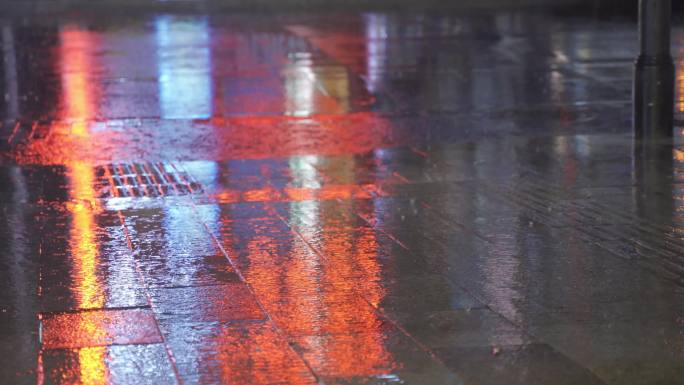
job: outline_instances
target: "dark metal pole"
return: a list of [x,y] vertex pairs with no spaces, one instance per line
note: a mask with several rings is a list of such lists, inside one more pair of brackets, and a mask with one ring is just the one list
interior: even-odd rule
[[674,87],[675,79],[675,70],[670,50],[671,32],[671,0],[640,0],[639,26],[640,40],[640,54],[636,63],[634,91],[634,125],[636,138],[645,141],[657,140],[671,137],[673,128]]

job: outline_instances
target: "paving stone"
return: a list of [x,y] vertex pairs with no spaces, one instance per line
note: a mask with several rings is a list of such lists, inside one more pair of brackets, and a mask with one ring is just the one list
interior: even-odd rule
[[169,345],[176,355],[179,370],[184,381],[195,383],[277,384],[316,384],[316,380],[305,363],[290,348],[286,340],[276,332],[270,324],[261,322],[236,324],[191,322],[186,324],[174,322],[167,326],[165,334]]
[[196,286],[154,289],[150,290],[156,317],[161,320],[194,321],[228,321],[261,320],[265,317],[254,296],[244,283],[233,283],[217,286]]
[[449,367],[461,376],[467,382],[471,381],[481,384],[544,384],[550,381],[560,384],[605,384],[596,375],[575,363],[567,357],[545,344],[528,344],[526,345],[500,346],[485,348],[450,348],[438,349],[437,353]]
[[74,348],[162,342],[156,322],[150,309],[126,309],[91,310],[65,313],[47,313],[41,314],[41,341],[44,349]]
[[147,344],[145,345],[122,345],[50,350],[41,353],[42,377],[45,384],[100,383],[170,384],[178,383],[164,346],[160,344]]

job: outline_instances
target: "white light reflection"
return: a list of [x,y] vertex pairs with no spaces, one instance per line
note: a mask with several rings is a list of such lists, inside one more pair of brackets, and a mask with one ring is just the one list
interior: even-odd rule
[[387,46],[387,15],[381,14],[365,14],[364,19],[366,30],[367,67],[366,82],[368,90],[373,93],[378,91],[382,81],[382,75],[379,71],[385,67]]
[[[293,234],[292,243],[293,256],[298,260],[291,268],[292,272],[287,273],[295,276],[299,273],[304,273],[296,284],[299,287],[318,288],[325,272],[319,256],[304,239],[312,240],[323,231],[320,219],[320,200],[313,199],[301,201],[293,201],[289,203],[289,218],[291,225],[302,237]],[[315,167],[319,160],[317,156],[303,156],[301,157],[294,157],[289,160],[290,173],[293,179],[292,184],[296,186],[315,188],[320,187],[318,171]],[[306,311],[310,314],[323,314],[325,307],[320,296],[313,296],[306,299]],[[313,351],[321,352],[325,350],[321,343],[317,342],[311,347]]]
[[115,250],[125,250],[124,252],[120,252],[112,250],[107,250],[107,253],[103,253],[104,257],[110,259],[108,263],[115,263],[118,268],[109,270],[106,279],[107,296],[105,297],[107,306],[115,307],[119,306],[138,303],[139,289],[133,285],[121,283],[133,281],[131,277],[136,277],[137,273],[135,267],[136,263],[134,255],[128,252],[125,236],[120,230],[119,226],[110,226],[102,229],[106,232],[108,238],[120,248]]
[[0,97],[4,97],[7,108],[6,114],[6,118],[11,119],[19,116],[19,105],[18,82],[16,56],[13,31],[11,25],[2,25],[2,41],[3,61],[5,69],[5,93]]
[[321,188],[321,186],[316,166],[319,162],[319,157],[315,155],[309,155],[307,156],[296,156],[289,159],[289,167],[293,180],[292,184],[297,187],[306,188],[317,189]]
[[207,118],[212,115],[212,94],[210,36],[207,17],[160,16],[155,21],[158,60],[160,103],[162,118],[181,118],[194,119]]
[[[290,203],[290,211],[289,213],[292,224],[306,239],[312,239],[320,230],[321,225],[319,220],[320,200],[315,200],[294,201]],[[290,173],[292,176],[292,185],[297,187],[317,189],[321,187],[320,181],[320,176],[315,166],[320,162],[318,156],[312,155],[310,156],[300,156],[290,158],[289,163]],[[318,257],[313,253],[309,256],[312,264],[311,267],[318,265]],[[302,241],[296,236],[293,242],[298,243]],[[306,245],[302,244],[302,250],[306,250]]]
[[316,75],[312,69],[310,60],[302,60],[287,68],[284,73],[285,89],[286,95],[285,104],[285,113],[290,116],[305,117],[310,116],[314,111],[314,102],[316,87]]
[[[317,273],[302,275],[306,282],[299,282],[299,287],[319,287],[323,272],[318,254],[314,252],[304,239],[316,239],[316,235],[322,231],[322,225],[320,219],[320,200],[312,199],[313,200],[296,201],[290,202],[289,213],[291,224],[303,237],[293,236],[292,241],[292,248],[295,252],[300,264],[297,270]],[[318,171],[315,166],[320,161],[316,155],[300,156],[290,158],[289,163],[293,186],[299,186],[309,188],[320,188]],[[321,301],[321,297],[315,296],[308,300],[306,311],[312,314],[323,314],[325,307]],[[318,352],[325,351],[323,344],[319,341],[310,346],[312,350]]]
[[593,135],[576,135],[574,138],[574,142],[575,152],[579,159],[584,160],[588,160],[592,153],[592,149]]
[[[320,204],[320,200],[315,200],[294,201],[290,203],[289,215],[293,226],[302,234],[305,239],[315,239],[316,234],[320,231],[321,227],[319,218]],[[320,176],[316,167],[319,161],[318,156],[312,155],[310,156],[300,156],[290,158],[289,162],[290,174],[293,176],[292,185],[305,188],[317,189],[321,187],[320,180]],[[321,271],[317,268],[320,262],[318,256],[312,252],[307,255],[307,265],[314,271]],[[293,241],[295,245],[294,250],[309,250],[302,238],[294,237]]]

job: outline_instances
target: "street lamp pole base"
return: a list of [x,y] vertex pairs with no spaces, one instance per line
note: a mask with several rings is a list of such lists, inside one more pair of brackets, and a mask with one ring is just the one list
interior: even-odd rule
[[674,62],[670,52],[671,30],[671,0],[640,0],[639,26],[640,38],[640,54],[636,63],[634,83],[634,121],[635,137],[640,140],[647,141],[664,139],[672,137],[675,75]]
[[640,56],[636,63],[634,91],[634,121],[636,138],[641,140],[660,139],[672,137],[674,121],[673,113],[674,97],[675,69],[671,56],[653,57]]

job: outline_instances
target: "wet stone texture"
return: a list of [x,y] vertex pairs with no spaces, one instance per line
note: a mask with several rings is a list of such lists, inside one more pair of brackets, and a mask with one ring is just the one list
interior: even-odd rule
[[121,345],[137,343],[152,343],[161,341],[159,333],[153,316],[149,309],[109,309],[63,313],[41,314],[41,342],[44,349],[74,348],[113,345]]
[[172,384],[177,383],[173,369],[168,360],[167,353],[162,344],[148,344],[144,345],[119,345],[70,349],[48,350],[41,353],[42,371],[39,378],[44,384],[104,383],[159,384]]
[[[636,28],[631,22],[562,17],[555,11],[506,9],[467,13],[353,13],[258,15],[206,14],[56,15],[46,18],[0,19],[0,211],[0,382],[10,384],[448,384],[676,384],[684,377],[684,193],[682,127],[676,127],[674,139],[638,154],[630,134],[631,69],[637,51]],[[673,37],[677,68],[684,71],[684,29],[676,24]],[[678,76],[676,111],[679,121],[684,117],[684,77]]]

